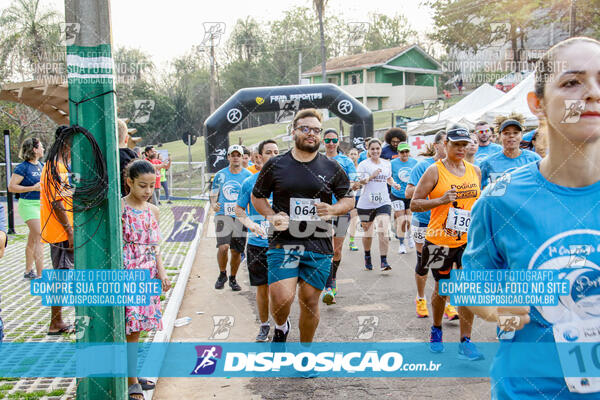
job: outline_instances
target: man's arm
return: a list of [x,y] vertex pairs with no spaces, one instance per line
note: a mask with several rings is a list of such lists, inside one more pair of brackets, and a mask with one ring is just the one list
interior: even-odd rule
[[409,198],[410,199],[412,198],[416,187],[413,185],[409,183],[406,188],[405,191],[405,198]]

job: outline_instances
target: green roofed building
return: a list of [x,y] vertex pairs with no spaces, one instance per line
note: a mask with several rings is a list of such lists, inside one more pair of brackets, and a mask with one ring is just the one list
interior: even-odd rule
[[[415,44],[407,46],[391,48],[329,59],[326,63],[327,82],[337,85],[365,104],[372,110],[393,109],[401,109],[409,105],[420,103],[424,100],[436,99],[438,94],[439,77],[442,73],[442,65],[432,57],[419,46]],[[302,78],[309,79],[311,84],[322,83],[321,68],[320,64],[301,74]]]

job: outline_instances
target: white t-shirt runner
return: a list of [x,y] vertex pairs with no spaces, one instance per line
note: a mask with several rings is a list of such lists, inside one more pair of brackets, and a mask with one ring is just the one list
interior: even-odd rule
[[357,169],[358,174],[360,179],[365,179],[372,175],[376,170],[380,169],[381,171],[378,175],[364,186],[357,205],[356,206],[357,208],[366,209],[374,209],[386,205],[391,205],[388,189],[387,181],[392,175],[391,164],[389,160],[382,159],[380,158],[378,163],[375,163],[369,158],[360,163]]

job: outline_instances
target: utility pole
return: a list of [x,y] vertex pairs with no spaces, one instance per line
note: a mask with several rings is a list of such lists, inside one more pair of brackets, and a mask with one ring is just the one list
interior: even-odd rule
[[[118,270],[123,269],[120,194],[116,124],[116,103],[110,18],[110,0],[65,0],[65,16],[67,28],[75,27],[78,32],[72,40],[67,42],[67,56],[70,123],[79,125],[89,130],[97,142],[106,162],[109,186],[107,200],[97,209],[74,213],[75,269],[97,269]],[[121,343],[125,342],[124,307],[104,306],[76,306],[76,317],[90,324],[83,330],[80,342],[99,343]],[[77,400],[125,400],[127,391],[126,377],[103,378],[77,378]],[[72,152],[72,172],[86,178],[95,176],[94,165],[88,162],[94,158],[91,147],[83,135],[73,137]],[[114,366],[127,366],[126,354],[108,353]],[[94,365],[95,359],[77,360],[84,365]],[[75,187],[73,202],[78,204],[78,195]]]
[[210,115],[216,110],[215,103],[216,99],[215,88],[215,65],[214,42],[214,34],[212,31],[210,34],[210,80]]
[[569,33],[569,37],[574,37],[575,35],[576,16],[576,12],[575,5],[576,0],[571,0],[570,9],[570,16]]
[[302,76],[301,78],[302,70],[302,54],[303,53],[299,52],[298,57],[298,85],[301,85],[302,83]]

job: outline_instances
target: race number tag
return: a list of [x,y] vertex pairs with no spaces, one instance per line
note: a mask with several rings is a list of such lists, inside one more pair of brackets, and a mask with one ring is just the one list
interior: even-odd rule
[[392,202],[392,207],[394,211],[401,211],[405,210],[405,208],[404,201],[400,200],[396,200]]
[[265,233],[265,238],[268,238],[268,235],[270,223],[266,220],[264,220],[260,222],[260,225],[262,229]]
[[316,221],[320,220],[315,205],[321,201],[318,199],[296,198],[290,198],[290,220],[299,221]]
[[378,204],[383,202],[383,193],[381,192],[373,192],[371,193],[370,194],[370,200],[373,204],[374,203]]
[[446,228],[462,232],[468,232],[469,227],[471,220],[471,214],[470,210],[459,209],[451,207],[449,210],[446,224]]
[[[580,373],[582,374],[595,368],[600,371],[600,363],[598,359],[600,351],[600,344],[592,346],[586,345],[582,346],[581,343],[599,343],[600,341],[600,318],[585,320],[581,320],[553,325],[553,331],[559,357],[564,375],[568,374],[565,365],[577,365]],[[575,393],[593,393],[600,392],[600,377],[597,375],[593,377],[566,377],[564,378],[569,391]],[[569,346],[565,346],[564,343],[569,343]],[[590,352],[590,348],[592,354],[585,354]]]
[[225,202],[224,205],[224,214],[230,216],[235,216],[235,210],[236,202]]

